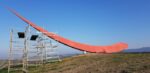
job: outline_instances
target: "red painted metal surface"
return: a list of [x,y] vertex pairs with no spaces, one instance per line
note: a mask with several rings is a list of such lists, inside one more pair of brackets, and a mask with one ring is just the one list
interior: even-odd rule
[[80,43],[73,41],[70,40],[62,37],[56,34],[49,32],[46,30],[38,26],[30,21],[26,19],[20,15],[15,11],[12,9],[8,8],[10,11],[22,20],[37,30],[41,32],[50,38],[55,40],[63,44],[73,48],[76,49],[89,52],[96,53],[112,53],[119,52],[129,47],[128,46],[126,43],[119,43],[108,46],[96,46],[85,44]]

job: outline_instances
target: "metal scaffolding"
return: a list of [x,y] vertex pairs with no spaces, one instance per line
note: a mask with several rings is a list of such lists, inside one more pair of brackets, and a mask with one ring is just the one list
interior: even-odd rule
[[58,45],[58,41],[57,43],[56,41],[54,45],[54,40],[52,44],[52,40],[43,34],[41,33],[38,34],[39,38],[38,36],[37,41],[36,47],[38,52],[37,55],[38,57],[39,55],[39,62],[42,62],[39,64],[47,63],[48,62],[61,61],[60,57],[57,51]]
[[[15,70],[22,71],[25,73],[27,73],[28,58],[28,37],[27,35],[29,31],[27,30],[29,30],[29,26],[27,27],[26,27],[25,31],[21,32],[19,32],[13,29],[11,29],[10,36],[10,47],[9,51],[8,66],[8,73],[10,73],[10,72]],[[22,65],[22,69],[21,67]]]
[[43,53],[44,58],[43,58],[45,63],[50,62],[61,61],[59,54],[57,51],[57,49],[59,46],[57,41],[52,41],[54,40],[50,39],[46,36],[42,34],[41,37],[43,40],[43,44],[44,48],[43,46],[43,51],[44,55]]
[[[60,61],[61,61],[61,60],[58,53],[56,49],[58,46],[58,44],[56,44],[52,43],[52,39],[49,38],[42,33],[38,33],[38,34],[32,31],[32,33],[30,27],[31,26],[27,26],[24,32],[21,32],[15,31],[12,29],[10,33],[10,47],[9,51],[8,68],[8,73],[9,73],[14,70],[18,70],[23,72],[24,73],[28,73],[28,66],[34,66],[32,65],[39,67],[37,66],[42,65],[49,62]],[[57,41],[54,43],[58,43]]]

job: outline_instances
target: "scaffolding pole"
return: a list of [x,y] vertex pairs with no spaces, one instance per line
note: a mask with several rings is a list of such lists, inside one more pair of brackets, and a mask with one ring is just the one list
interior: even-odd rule
[[11,60],[12,56],[12,45],[13,37],[12,39],[13,35],[13,30],[11,28],[10,33],[10,44],[9,53],[8,66],[8,73],[10,73]]

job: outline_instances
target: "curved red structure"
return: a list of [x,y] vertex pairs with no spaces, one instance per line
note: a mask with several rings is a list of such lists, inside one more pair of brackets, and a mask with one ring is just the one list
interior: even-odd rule
[[89,52],[96,53],[110,53],[119,52],[129,47],[128,46],[126,43],[119,43],[108,46],[96,46],[84,44],[73,41],[70,40],[62,37],[56,34],[49,32],[46,30],[40,27],[28,20],[23,17],[16,12],[12,9],[8,8],[10,11],[22,20],[34,28],[40,32],[41,32],[50,38],[55,40],[63,44],[73,48],[76,49]]

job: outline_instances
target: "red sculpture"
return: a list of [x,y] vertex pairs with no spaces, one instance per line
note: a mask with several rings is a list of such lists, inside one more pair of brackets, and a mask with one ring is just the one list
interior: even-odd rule
[[93,53],[112,53],[119,52],[129,47],[128,46],[126,43],[120,43],[114,44],[110,46],[94,46],[80,43],[73,41],[70,40],[62,37],[56,34],[49,32],[46,30],[40,27],[26,19],[20,15],[15,11],[12,9],[8,8],[9,10],[22,20],[34,28],[40,32],[41,32],[50,38],[59,42],[63,44],[73,48],[76,49],[83,51],[85,51]]

